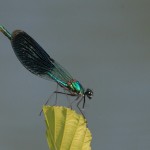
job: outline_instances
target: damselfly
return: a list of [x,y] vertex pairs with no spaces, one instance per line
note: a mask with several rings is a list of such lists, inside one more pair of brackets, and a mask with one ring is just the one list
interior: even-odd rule
[[67,94],[68,95],[72,96],[76,96],[76,100],[78,100],[77,106],[81,112],[82,114],[82,112],[79,106],[80,103],[83,99],[83,109],[85,104],[85,100],[86,95],[89,99],[91,99],[93,95],[93,91],[91,89],[87,89],[85,90],[79,81],[75,80],[63,67],[47,54],[43,48],[31,37],[28,34],[21,30],[16,30],[11,34],[2,26],[0,26],[0,30],[10,41],[14,51],[16,55],[19,60],[27,70],[28,70],[34,74],[47,79],[53,80],[61,87],[67,92],[63,92],[55,91],[55,93]]

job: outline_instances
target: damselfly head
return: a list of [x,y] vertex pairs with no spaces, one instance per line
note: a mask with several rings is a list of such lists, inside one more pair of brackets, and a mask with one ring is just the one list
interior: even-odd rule
[[91,89],[87,89],[85,93],[86,96],[90,99],[91,99],[93,95],[93,91]]

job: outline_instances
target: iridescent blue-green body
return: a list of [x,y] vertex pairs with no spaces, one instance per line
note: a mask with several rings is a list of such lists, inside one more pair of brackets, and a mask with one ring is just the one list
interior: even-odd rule
[[58,63],[46,53],[42,47],[32,38],[26,33],[24,31],[20,30],[16,30],[11,34],[2,26],[0,26],[0,31],[6,36],[7,36],[10,41],[14,51],[17,57],[24,67],[34,74],[46,79],[55,81],[58,85],[67,91],[68,95],[80,97],[82,98],[80,99],[84,98],[84,104],[85,102],[85,96],[86,96],[90,99],[92,98],[93,94],[92,90],[88,89],[85,91],[83,87],[79,81],[73,79],[71,75]]
[[70,91],[72,95],[82,95],[80,96],[84,95],[84,89],[82,85],[81,85],[79,81],[73,80],[71,80],[67,82],[65,82],[57,78],[52,74],[50,73],[52,72],[48,72],[48,75],[50,75],[50,77],[54,80],[62,87],[68,91]]

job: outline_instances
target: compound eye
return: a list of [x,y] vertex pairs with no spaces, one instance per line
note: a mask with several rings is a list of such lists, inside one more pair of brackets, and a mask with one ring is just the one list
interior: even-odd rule
[[93,94],[93,92],[89,89],[87,89],[87,96],[90,100],[92,98]]
[[92,95],[92,92],[90,91],[89,90],[88,95]]

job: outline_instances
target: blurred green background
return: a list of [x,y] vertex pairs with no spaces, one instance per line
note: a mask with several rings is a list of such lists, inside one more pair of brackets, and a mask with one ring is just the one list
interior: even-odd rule
[[[61,64],[71,73],[74,78],[79,80],[86,89],[88,87],[94,90],[94,96],[92,100],[87,100],[85,114],[88,121],[88,125],[93,135],[92,146],[93,150],[150,150],[150,14],[150,1],[146,0],[92,0],[94,1],[84,0],[80,1],[64,0],[35,1],[31,0],[21,1],[23,0],[1,0],[0,9],[0,24],[4,25],[10,32],[16,29],[21,29],[25,31],[35,39],[54,59]],[[37,115],[50,94],[56,89],[56,84],[39,78],[33,75],[24,68],[17,59],[7,38],[0,34],[0,128],[0,149],[5,150],[48,150],[45,134],[45,129],[44,118]],[[65,97],[59,96],[60,101],[66,101]]]

